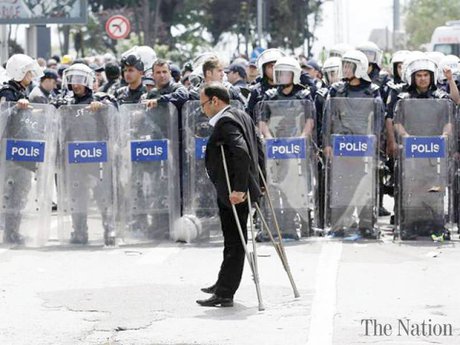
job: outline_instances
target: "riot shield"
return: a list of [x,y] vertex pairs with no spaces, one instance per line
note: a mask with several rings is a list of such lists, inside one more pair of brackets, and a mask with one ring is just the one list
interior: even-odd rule
[[[302,235],[306,236],[310,235],[317,220],[317,161],[315,118],[315,108],[310,100],[290,100],[264,101],[259,103],[256,109],[257,116],[264,125],[261,129],[265,142],[266,165],[267,183],[274,210],[283,238],[299,239]],[[275,226],[272,211],[267,200],[262,199],[265,216],[271,230],[275,231]],[[258,240],[265,240],[268,235],[264,229],[259,231]]]
[[1,162],[0,167],[0,228],[4,233],[0,238],[4,243],[17,244],[23,244],[27,246],[43,246],[48,242],[51,217],[51,204],[54,166],[56,150],[56,116],[54,107],[40,104],[31,104],[28,109],[19,109],[16,103],[0,103]]
[[414,239],[419,236],[423,236],[448,234],[454,223],[454,215],[453,206],[454,202],[453,189],[455,174],[455,163],[453,159],[456,146],[456,127],[453,103],[449,100],[427,99],[403,99],[398,102],[395,113],[394,124],[397,142],[399,146],[399,150],[395,164],[395,173],[397,178],[396,189],[396,233],[402,239]]
[[[183,218],[177,229],[176,240],[182,240],[187,242],[194,241],[206,241],[212,238],[221,236],[220,225],[220,219],[218,214],[217,197],[215,189],[208,177],[206,171],[204,158],[208,139],[212,132],[212,126],[209,125],[209,118],[201,111],[200,101],[187,101],[182,108],[182,126],[183,130],[182,135],[183,148],[182,167],[182,208]],[[231,101],[232,106],[242,109],[242,104],[238,101]]]
[[124,243],[134,243],[143,241],[167,239],[172,231],[170,231],[179,214],[180,201],[179,196],[179,184],[178,135],[178,116],[176,107],[171,104],[161,104],[153,109],[148,109],[142,104],[127,104],[120,107],[120,128],[118,141],[120,146],[119,173],[119,210],[122,222]]
[[59,235],[61,242],[77,244],[100,244],[113,245],[115,241],[115,222],[114,217],[116,201],[116,191],[114,159],[114,126],[116,119],[116,110],[113,106],[104,105],[100,110],[92,111],[86,105],[72,105],[59,107],[59,156],[58,189]]
[[327,99],[323,122],[323,144],[326,161],[325,231],[333,236],[362,236],[368,238],[377,238],[380,234],[377,226],[378,206],[378,162],[379,138],[383,123],[383,106],[380,99],[366,98],[331,98]]

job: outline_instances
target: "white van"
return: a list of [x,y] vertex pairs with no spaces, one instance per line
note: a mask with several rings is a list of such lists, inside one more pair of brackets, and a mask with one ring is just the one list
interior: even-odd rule
[[431,51],[438,51],[444,53],[445,55],[452,54],[458,56],[460,55],[460,19],[455,21],[448,21],[445,26],[441,26],[436,28],[433,32],[431,42]]

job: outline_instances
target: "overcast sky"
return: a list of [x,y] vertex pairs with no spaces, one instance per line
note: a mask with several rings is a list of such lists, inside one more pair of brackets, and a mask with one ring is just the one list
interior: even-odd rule
[[[393,27],[393,0],[342,0],[343,8],[343,20],[345,29],[343,36],[347,42],[353,45],[359,44],[360,42],[368,40],[371,32],[374,28],[384,28],[388,25],[388,29],[392,31]],[[333,1],[326,1],[323,5],[323,21],[321,25],[315,33],[318,39],[314,46],[314,52],[317,53],[324,45],[327,48],[334,44],[334,5]],[[401,8],[406,0],[400,0]]]

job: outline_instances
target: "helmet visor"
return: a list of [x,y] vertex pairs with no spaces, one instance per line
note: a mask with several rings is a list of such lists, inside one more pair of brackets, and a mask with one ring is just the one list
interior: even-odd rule
[[293,81],[294,73],[291,71],[281,70],[275,70],[274,75],[274,80],[275,84],[280,85],[288,85],[293,83]]
[[361,50],[366,56],[368,60],[369,63],[376,63],[377,59],[377,53],[375,51],[369,50]]
[[64,74],[63,81],[64,86],[68,88],[70,84],[71,85],[82,85],[90,89],[93,87],[94,78],[92,74],[77,70],[66,71]]
[[337,69],[332,69],[325,71],[325,77],[328,84],[332,84],[339,81],[341,78],[338,67]]
[[32,74],[32,78],[41,78],[39,77],[43,76],[43,71],[42,69],[35,60],[34,61],[24,67],[24,70],[26,73],[29,72]]
[[350,79],[355,76],[356,71],[357,67],[356,63],[348,61],[343,61],[342,64],[342,73],[344,78],[349,79]]

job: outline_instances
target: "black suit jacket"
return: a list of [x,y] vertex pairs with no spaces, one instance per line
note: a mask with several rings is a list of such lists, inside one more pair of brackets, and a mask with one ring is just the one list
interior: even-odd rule
[[224,116],[217,122],[207,144],[205,159],[206,168],[209,176],[217,191],[217,195],[220,201],[225,205],[230,206],[228,189],[223,164],[221,150],[220,146],[223,145],[228,167],[231,187],[232,191],[247,192],[249,188],[252,201],[257,201],[261,194],[261,188],[258,167],[259,164],[263,171],[265,166],[263,148],[260,138],[257,136],[255,127],[250,117],[244,111],[231,107],[224,112]]

